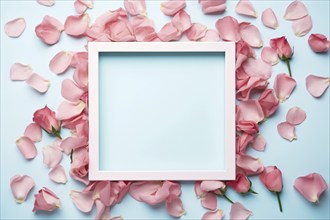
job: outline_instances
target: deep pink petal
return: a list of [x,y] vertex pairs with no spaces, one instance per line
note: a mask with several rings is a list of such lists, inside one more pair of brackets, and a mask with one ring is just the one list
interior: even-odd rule
[[239,30],[239,26],[238,21],[234,18],[230,16],[227,16],[223,18],[218,20],[216,23],[216,28],[219,33],[220,37],[225,41],[231,41],[236,42],[240,40],[241,38],[241,36]]
[[259,98],[259,102],[264,113],[265,118],[269,117],[270,116],[275,113],[278,108],[279,104],[279,100],[274,93],[274,90],[272,89],[267,89],[263,91]]
[[199,0],[200,5],[201,3],[203,13],[206,14],[210,14],[223,13],[226,9],[227,8],[226,4],[226,0]]
[[170,23],[165,24],[160,31],[159,30],[158,36],[162,41],[167,42],[172,41],[176,41],[180,39],[182,34],[182,32],[174,26],[172,22],[168,22]]
[[261,173],[264,169],[264,167],[260,159],[244,154],[239,153],[241,154],[236,154],[236,166],[242,170],[243,170],[246,175],[253,175]]
[[201,181],[196,181],[194,185],[194,189],[195,193],[198,198],[201,198],[206,192],[201,189]]
[[246,22],[243,22],[239,24],[239,25],[240,32],[242,39],[252,47],[256,47],[258,48],[263,46],[263,41],[262,41],[259,29],[255,26],[251,24]]
[[168,1],[161,3],[161,10],[165,15],[172,16],[174,15],[182,9],[186,7],[186,3],[185,0],[168,0]]
[[254,121],[257,123],[258,123],[264,119],[264,114],[262,109],[258,101],[256,100],[254,100],[250,99],[252,100],[242,101],[241,101],[239,105],[236,107],[239,109],[238,120],[253,121]]
[[189,14],[184,10],[180,10],[174,17],[173,16],[172,23],[179,31],[184,32],[189,29],[192,25],[191,19]]
[[29,138],[33,141],[36,142],[40,142],[42,138],[42,132],[41,128],[38,124],[34,123],[32,123],[28,125],[25,130],[24,135],[25,136]]
[[296,85],[296,81],[287,74],[285,73],[281,73],[276,76],[274,83],[274,87],[275,93],[278,99],[282,102],[283,102],[287,99],[288,99],[294,89]]
[[220,37],[217,31],[216,30],[212,30],[210,29],[208,30],[207,30],[204,37],[200,39],[199,40],[199,41],[204,42],[216,42],[220,41]]
[[70,193],[70,196],[73,202],[77,208],[81,211],[86,213],[91,211],[93,207],[94,203],[93,194],[93,192],[80,192],[72,190]]
[[73,81],[69,79],[66,79],[62,81],[62,86],[61,93],[63,97],[64,98],[69,101],[74,102],[75,102],[79,101],[82,96],[83,95],[85,91],[78,87]]
[[60,146],[66,154],[69,154],[71,151],[76,149],[82,147],[86,146],[88,144],[87,142],[87,138],[85,137],[79,137],[71,136],[73,137],[69,137],[63,140]]
[[298,107],[292,107],[288,112],[286,116],[286,121],[293,125],[298,125],[302,123],[306,118],[306,114],[305,111]]
[[217,195],[216,197],[215,193],[211,192],[208,192],[204,194],[200,197],[202,206],[207,209],[211,210],[215,210],[217,207]]
[[254,139],[252,143],[251,142],[251,147],[256,150],[259,151],[263,151],[265,150],[266,142],[265,138],[260,134],[258,134]]
[[124,6],[128,13],[133,16],[140,15],[146,15],[146,7],[145,0],[124,0]]
[[218,209],[214,211],[209,211],[205,213],[202,217],[202,220],[220,220],[224,217],[224,213],[223,210],[219,209]]
[[50,87],[50,81],[45,79],[39,75],[35,73],[33,73],[25,82],[34,89],[41,93],[43,93],[47,92],[49,87]]
[[282,122],[277,125],[278,134],[279,133],[281,137],[289,141],[293,141],[293,140],[297,139],[295,132],[295,126],[287,122]]
[[26,159],[33,159],[37,154],[37,150],[35,146],[35,145],[31,139],[25,136],[23,136],[16,140],[16,145],[22,154]]
[[19,176],[21,175],[16,175],[10,178],[10,185],[12,193],[17,203],[23,203],[31,190],[35,185],[35,183],[33,179],[29,176],[27,175]]
[[313,26],[311,16],[307,15],[308,16],[299,19],[292,22],[292,28],[296,36],[300,37],[304,36],[309,33]]
[[50,69],[53,73],[58,74],[64,73],[67,70],[71,63],[74,54],[72,52],[68,51],[62,51],[58,53],[52,58],[52,59],[49,64]]
[[286,9],[284,16],[284,19],[289,20],[294,20],[302,18],[308,15],[308,11],[306,7],[301,1],[297,0],[296,0],[291,3],[290,3]]
[[250,210],[246,209],[243,205],[238,202],[237,202],[233,204],[232,204],[230,212],[230,219],[244,220],[249,218],[249,217],[253,215],[253,214]]
[[191,41],[197,41],[205,36],[207,29],[207,27],[203,25],[198,23],[194,23],[186,32],[187,38]]
[[237,4],[235,8],[236,13],[238,14],[247,16],[256,18],[257,17],[257,13],[254,7],[250,1],[248,0],[240,0]]
[[277,18],[274,12],[271,8],[269,8],[263,11],[261,19],[263,24],[267,27],[274,29],[277,29],[279,26]]
[[283,188],[282,171],[275,166],[266,166],[264,170],[259,176],[259,178],[269,191],[274,192],[281,192]]
[[278,56],[275,50],[270,47],[263,47],[261,54],[261,57],[263,61],[272,65],[278,64],[279,60]]
[[19,37],[24,31],[26,27],[26,23],[24,18],[16,18],[6,23],[4,27],[5,32],[7,35],[7,36],[15,38]]
[[37,2],[41,5],[49,7],[53,6],[55,4],[55,0],[37,0]]
[[32,74],[32,69],[29,65],[25,65],[20,63],[15,63],[11,66],[10,73],[10,79],[14,81],[18,80],[19,81],[23,81],[29,78]]
[[326,77],[313,75],[310,75],[306,77],[306,87],[308,92],[313,96],[317,98],[323,95],[323,94],[329,86],[330,82],[330,77]]
[[329,49],[330,45],[330,41],[328,41],[327,37],[325,35],[321,34],[311,34],[309,37],[308,41],[309,45],[314,52],[319,53],[326,53]]
[[170,195],[166,200],[166,209],[168,213],[172,216],[176,217],[180,217],[185,214],[185,211],[183,207],[182,202],[179,196]]
[[67,18],[64,25],[64,30],[67,34],[75,37],[79,37],[83,36],[86,32],[87,28],[88,28],[90,19],[88,14],[82,14],[80,15],[76,15],[67,17]]
[[61,33],[64,29],[64,27],[62,23],[56,19],[50,16],[45,16],[40,24],[35,27],[35,31],[37,36],[45,43],[49,45],[52,45],[58,42],[60,38]]
[[48,174],[49,178],[56,183],[60,183],[65,184],[67,181],[67,176],[66,176],[64,168],[61,165],[57,165],[53,168],[52,168]]

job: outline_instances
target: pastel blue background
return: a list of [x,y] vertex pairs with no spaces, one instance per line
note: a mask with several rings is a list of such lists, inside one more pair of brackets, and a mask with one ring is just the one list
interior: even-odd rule
[[[59,51],[63,50],[84,51],[85,39],[74,39],[62,34],[60,42],[52,47],[45,46],[35,35],[34,27],[41,22],[44,15],[51,15],[64,22],[67,15],[75,14],[72,1],[57,1],[54,7],[49,8],[38,5],[35,1],[1,1],[1,183],[1,219],[90,219],[95,217],[95,210],[89,214],[84,214],[77,210],[69,197],[70,189],[81,190],[84,186],[70,178],[66,185],[53,184],[47,177],[48,170],[42,162],[41,147],[51,143],[55,139],[44,134],[42,142],[37,144],[39,155],[33,161],[25,161],[15,145],[15,140],[23,134],[25,128],[32,120],[32,115],[35,110],[48,104],[50,108],[56,109],[62,100],[60,93],[60,86],[63,79],[72,77],[72,70],[58,77],[48,69],[48,61]],[[329,219],[329,189],[325,192],[318,205],[310,204],[292,187],[295,178],[313,172],[321,173],[329,185],[329,90],[319,99],[312,98],[305,89],[305,77],[310,74],[329,76],[329,54],[316,54],[312,52],[307,43],[308,36],[299,38],[294,35],[291,29],[291,22],[284,21],[282,17],[289,1],[254,1],[253,3],[260,15],[263,10],[269,7],[273,8],[278,18],[280,26],[277,30],[268,29],[261,24],[260,16],[255,20],[234,14],[234,9],[237,1],[229,1],[227,12],[223,15],[203,15],[197,1],[188,1],[186,9],[191,16],[193,21],[201,23],[213,29],[216,20],[225,15],[233,15],[241,21],[251,21],[260,28],[265,45],[273,38],[285,35],[295,50],[294,58],[291,62],[293,75],[297,82],[297,86],[289,100],[282,104],[276,114],[265,122],[261,127],[260,133],[267,139],[266,151],[260,153],[249,149],[248,153],[256,157],[260,157],[265,165],[276,165],[283,171],[284,187],[281,195],[284,212],[279,212],[275,195],[266,190],[257,177],[252,177],[253,189],[260,194],[243,196],[229,189],[227,194],[232,200],[241,202],[254,213],[252,219]],[[146,204],[137,202],[128,195],[122,202],[111,210],[111,216],[121,215],[126,219],[170,219],[163,205],[152,207]],[[9,78],[9,68],[15,62],[30,64],[34,71],[51,80],[52,84],[49,90],[45,95],[41,95],[31,89],[23,82],[11,82]],[[307,112],[307,118],[305,122],[297,127],[298,140],[291,143],[282,139],[277,133],[276,126],[279,122],[284,121],[287,110],[297,105]],[[49,214],[40,212],[36,214],[31,212],[34,200],[33,195],[43,186],[49,187],[61,198],[62,206],[58,211]],[[304,1],[312,17],[314,25],[312,33],[322,33],[329,37],[329,1]],[[25,203],[19,205],[15,203],[10,191],[9,178],[16,174],[28,174],[35,179],[36,185]],[[182,200],[187,213],[182,219],[199,219],[207,211],[201,207],[200,202],[195,196],[192,182],[184,182],[182,186]],[[27,22],[27,28],[21,37],[17,39],[8,38],[3,31],[4,24],[9,20],[17,17],[24,17]],[[159,30],[170,18],[162,14],[159,9],[160,1],[147,1],[148,16],[154,20],[156,29]],[[112,10],[122,6],[122,1],[96,1],[94,9],[88,11],[93,21],[98,16],[106,10]],[[282,62],[273,67],[273,75],[270,81],[270,87],[276,74],[287,71],[286,67]],[[228,219],[231,205],[223,199],[218,198],[218,207],[224,210]],[[69,165],[69,160],[65,155],[61,164],[68,169]],[[204,154],[200,157],[208,158],[208,154]],[[63,136],[70,136],[67,131]],[[123,156],[122,161],[127,162]]]

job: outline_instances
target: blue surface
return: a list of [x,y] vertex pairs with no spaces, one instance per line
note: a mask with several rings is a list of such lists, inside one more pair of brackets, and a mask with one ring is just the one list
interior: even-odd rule
[[[38,5],[35,1],[1,1],[1,135],[1,219],[90,219],[95,217],[95,210],[89,214],[84,214],[77,210],[68,195],[71,189],[81,190],[83,186],[70,178],[66,185],[53,184],[47,177],[48,169],[42,163],[41,147],[51,143],[55,139],[45,134],[41,143],[37,144],[40,154],[32,161],[25,161],[15,146],[15,140],[23,134],[26,125],[31,122],[33,112],[47,104],[55,110],[62,100],[60,93],[60,86],[63,79],[72,77],[72,70],[60,76],[51,73],[48,67],[48,62],[58,51],[63,50],[84,51],[85,39],[74,39],[62,34],[60,43],[50,47],[46,46],[35,36],[34,27],[41,22],[44,15],[51,15],[64,22],[67,15],[75,14],[72,2],[57,1],[54,7],[49,8]],[[279,212],[275,195],[266,190],[257,177],[252,178],[253,189],[260,194],[244,196],[236,194],[233,190],[228,190],[228,195],[232,200],[240,202],[255,213],[251,219],[329,219],[329,189],[325,192],[318,205],[311,204],[305,200],[292,186],[296,177],[313,172],[321,173],[329,185],[329,90],[319,99],[312,98],[305,89],[305,77],[310,74],[329,76],[329,54],[316,54],[312,52],[307,43],[308,36],[297,38],[291,30],[291,22],[284,21],[282,16],[289,1],[258,1],[253,2],[259,14],[258,19],[252,19],[236,15],[234,9],[237,1],[229,1],[227,12],[223,15],[203,15],[197,1],[188,1],[187,12],[191,14],[192,20],[206,25],[210,28],[214,28],[215,21],[225,15],[233,15],[240,21],[251,21],[260,28],[265,45],[269,43],[269,39],[286,35],[291,45],[295,47],[295,54],[291,63],[293,75],[297,82],[297,86],[289,100],[282,104],[276,114],[262,125],[260,131],[267,140],[266,152],[262,153],[249,150],[250,154],[261,158],[265,165],[276,165],[283,171],[284,187],[281,195],[284,212]],[[127,196],[122,203],[111,210],[111,216],[121,215],[126,219],[170,219],[163,206],[150,207]],[[52,84],[49,91],[45,95],[41,95],[31,89],[23,82],[11,82],[9,78],[9,68],[15,62],[30,64],[34,71],[51,80]],[[307,118],[305,122],[297,127],[298,140],[291,143],[284,140],[277,134],[276,125],[285,119],[286,112],[293,106],[299,106],[307,112]],[[62,207],[54,213],[31,213],[34,199],[33,194],[43,186],[48,187],[61,197]],[[10,191],[9,178],[16,174],[28,174],[36,180],[36,186],[25,203],[19,205],[15,203]],[[322,33],[329,37],[329,1],[304,1],[313,19],[314,26],[311,33]],[[182,219],[199,219],[207,211],[201,207],[200,202],[195,196],[192,182],[182,183],[182,200],[187,213]],[[3,32],[3,26],[7,21],[17,17],[24,17],[27,22],[27,28],[21,37],[17,39],[8,38]],[[157,30],[171,18],[162,14],[159,9],[160,1],[147,1],[148,16],[153,19]],[[278,18],[280,27],[276,30],[268,29],[261,24],[260,17],[262,11],[269,7],[273,8]],[[121,1],[96,1],[94,9],[88,12],[93,20],[106,10],[115,9],[123,5]],[[281,63],[273,67],[273,75],[270,81],[270,87],[276,74],[287,71],[286,66]],[[224,210],[227,218],[229,217],[230,204],[219,197],[217,206]],[[68,169],[69,165],[69,159],[65,155],[61,164]],[[63,137],[70,136],[67,132]],[[201,157],[208,158],[204,153]],[[123,156],[122,162],[127,162]]]

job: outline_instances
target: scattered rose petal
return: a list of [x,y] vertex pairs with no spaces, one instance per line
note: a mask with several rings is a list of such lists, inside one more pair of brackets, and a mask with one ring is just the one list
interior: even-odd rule
[[76,37],[80,37],[84,35],[89,25],[89,23],[90,19],[88,14],[83,14],[79,15],[76,15],[67,17],[67,18],[64,25],[64,31],[69,35]]
[[200,5],[202,6],[202,10],[204,14],[208,14],[223,13],[226,9],[227,8],[226,4],[226,0],[199,0]]
[[182,34],[180,30],[179,30],[174,26],[172,22],[168,22],[170,23],[165,24],[160,31],[159,30],[158,36],[162,41],[166,42],[179,40],[181,38],[181,34]]
[[260,159],[244,154],[238,153],[240,154],[236,154],[236,166],[243,170],[245,174],[249,176],[261,173],[264,169],[264,167]]
[[51,170],[48,174],[49,178],[56,183],[60,183],[65,184],[67,181],[67,177],[65,173],[64,168],[60,165],[56,165],[55,167],[51,169]]
[[35,212],[39,210],[41,210],[51,212],[55,210],[60,207],[60,200],[52,191],[45,187],[43,187],[43,188],[39,190],[37,194],[34,195],[35,197],[34,207],[32,211]]
[[220,220],[224,217],[224,213],[223,210],[219,209],[218,209],[214,211],[209,211],[205,213],[202,217],[202,220]]
[[255,76],[266,80],[270,78],[272,74],[272,66],[261,59],[248,58],[246,62],[243,63],[242,67],[249,77],[250,76]]
[[215,194],[211,192],[206,192],[200,196],[202,206],[207,209],[211,210],[215,210],[217,206],[217,198]]
[[261,107],[258,101],[256,100],[254,100],[250,99],[252,100],[241,101],[237,107],[239,109],[239,113],[237,114],[238,120],[253,121],[254,121],[257,123],[258,123],[264,119],[264,115]]
[[220,189],[224,191],[226,187],[227,186],[223,183],[225,182],[219,181],[202,181],[200,186],[201,190],[208,192],[213,191]]
[[49,7],[53,6],[55,4],[55,0],[37,0],[37,2],[41,5]]
[[274,83],[274,87],[275,93],[278,98],[281,102],[283,102],[287,99],[288,99],[294,89],[296,85],[296,81],[287,74],[285,73],[281,73],[276,76]]
[[306,118],[306,114],[305,111],[298,107],[292,107],[288,112],[286,116],[286,121],[293,125],[298,125],[302,123]]
[[230,212],[230,219],[244,220],[249,218],[249,217],[253,215],[253,214],[250,210],[246,209],[243,205],[238,202],[237,202],[233,204],[232,204]]
[[325,35],[321,34],[311,34],[309,37],[308,41],[309,45],[314,52],[319,53],[326,53],[329,49],[330,45],[330,41],[328,41],[327,37]]
[[58,108],[57,114],[56,117],[59,120],[63,120],[71,118],[78,115],[83,111],[86,106],[86,104],[82,101],[74,102],[76,103],[71,102],[63,101]]
[[259,132],[259,128],[257,123],[253,121],[249,121],[241,120],[242,121],[238,121],[236,126],[236,130],[239,131],[244,132],[248,134],[255,134]]
[[68,68],[70,65],[74,54],[72,52],[68,51],[62,51],[58,53],[52,58],[52,59],[49,64],[50,69],[53,73],[58,74],[64,73]]
[[205,36],[207,29],[207,27],[201,24],[195,23],[187,30],[187,32],[186,33],[189,40],[192,41],[197,41]]
[[16,145],[24,157],[24,158],[29,159],[33,159],[37,154],[37,150],[35,146],[35,145],[31,139],[25,136],[23,136],[16,140]]
[[295,181],[294,184],[294,188],[300,192],[303,197],[310,202],[314,203],[318,203],[320,197],[324,191],[328,189],[327,183],[325,181],[321,175],[317,173],[312,173],[305,176],[298,177]]
[[323,95],[323,94],[329,86],[330,82],[330,77],[325,77],[313,75],[310,75],[306,77],[306,87],[308,92],[313,96],[317,98]]
[[73,137],[69,137],[63,140],[60,146],[61,149],[67,154],[69,154],[71,151],[76,149],[82,147],[86,146],[88,144],[87,139],[86,137],[79,137],[71,136]]
[[24,18],[16,18],[6,23],[4,27],[5,32],[9,37],[16,38],[20,36],[24,31],[26,27],[26,23]]
[[47,92],[49,87],[50,87],[50,81],[45,79],[39,75],[35,73],[33,73],[25,82],[34,89],[41,93],[43,93]]
[[190,16],[185,10],[181,10],[173,17],[172,22],[172,23],[179,31],[184,32],[189,29],[192,25]]
[[61,33],[64,29],[64,27],[62,23],[56,19],[50,16],[48,16],[46,15],[43,19],[41,23],[35,27],[35,31],[37,36],[45,43],[49,45],[51,45],[55,44],[59,41]]
[[251,142],[251,147],[257,151],[263,151],[265,150],[266,142],[265,138],[260,134],[258,134],[254,139],[252,143]]
[[29,78],[32,74],[32,69],[29,65],[25,65],[20,63],[15,63],[11,66],[10,73],[10,79],[14,81],[18,80],[19,81],[23,81]]
[[42,148],[43,158],[43,163],[47,165],[49,169],[50,168],[53,168],[57,166],[60,162],[62,159],[62,154],[61,149],[55,146],[49,145],[51,146],[46,146]]
[[220,37],[225,41],[231,41],[236,42],[240,40],[241,38],[241,36],[239,32],[239,26],[238,21],[234,18],[230,16],[227,16],[223,18],[218,20],[216,23],[216,28],[219,33]]
[[38,124],[34,123],[32,123],[28,125],[25,130],[24,135],[25,136],[29,138],[34,142],[40,142],[42,138],[42,132],[41,128]]
[[163,13],[168,16],[172,16],[174,15],[182,9],[186,7],[186,3],[185,0],[168,0],[168,1],[161,3],[161,8],[160,8]]
[[185,210],[183,208],[182,202],[180,198],[179,197],[174,195],[170,195],[166,200],[166,209],[168,213],[172,216],[176,217],[180,217],[185,214]]
[[239,24],[239,28],[242,39],[252,47],[254,47],[258,48],[263,46],[263,41],[262,41],[259,29],[255,26],[247,22],[243,22]]
[[257,17],[257,13],[254,7],[250,1],[248,0],[240,0],[237,4],[235,8],[235,12],[238,14],[247,16],[256,18]]
[[274,29],[277,29],[279,26],[277,18],[274,12],[271,8],[269,8],[263,11],[261,19],[263,24],[267,27]]
[[93,8],[93,0],[75,0],[74,4],[75,10],[76,10],[78,14],[82,14],[89,8]]
[[16,175],[10,178],[10,185],[12,193],[17,203],[23,203],[31,190],[35,185],[35,183],[33,179],[29,176],[27,175],[19,176],[21,175]]
[[287,122],[282,122],[277,125],[278,134],[279,133],[281,137],[289,141],[293,141],[293,140],[297,139],[295,132],[295,126]]
[[124,0],[124,6],[128,13],[133,16],[140,15],[146,15],[146,7],[145,0]]
[[292,22],[292,28],[294,32],[295,35],[299,37],[305,36],[308,32],[309,33],[313,26],[311,16],[307,15],[308,16],[299,19]]
[[301,1],[297,0],[296,0],[291,3],[290,3],[286,9],[284,16],[284,19],[289,20],[294,20],[302,18],[308,15],[308,11],[306,7]]
[[200,39],[199,40],[199,41],[204,42],[216,42],[220,41],[220,37],[217,31],[216,30],[212,30],[210,29],[208,30],[207,30],[204,37]]
[[63,97],[64,98],[69,101],[74,102],[79,101],[79,100],[84,93],[84,90],[83,90],[76,85],[72,80],[66,79],[62,81],[62,86],[61,93]]
[[72,190],[70,193],[70,196],[73,202],[78,209],[83,212],[86,213],[90,212],[92,209],[94,204],[93,193],[94,192],[80,192]]
[[272,65],[278,64],[279,60],[278,56],[275,50],[270,47],[265,47],[262,49],[261,56],[261,57],[263,61]]
[[273,114],[274,114],[277,109],[279,105],[279,99],[275,96],[274,91],[273,89],[267,89],[263,91],[259,98],[259,103],[263,111],[265,118],[267,118]]

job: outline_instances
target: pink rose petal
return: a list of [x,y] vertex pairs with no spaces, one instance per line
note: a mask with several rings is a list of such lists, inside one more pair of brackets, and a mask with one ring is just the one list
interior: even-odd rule
[[37,2],[41,5],[49,7],[53,6],[55,4],[55,0],[37,0]]
[[223,13],[226,9],[227,8],[226,4],[226,0],[199,0],[200,5],[202,6],[202,10],[204,14],[210,14]]
[[83,101],[79,101],[74,103],[65,101],[63,101],[58,108],[57,114],[56,117],[59,120],[64,120],[72,118],[78,115],[85,109],[86,105]]
[[62,158],[62,151],[58,147],[50,145],[51,146],[46,146],[42,148],[43,158],[43,163],[47,165],[49,169],[50,168],[54,168],[55,167],[61,162]]
[[235,8],[236,13],[238,14],[247,16],[256,18],[257,17],[257,13],[254,7],[250,1],[248,0],[240,0],[237,4]]
[[309,37],[308,41],[309,45],[314,52],[319,53],[326,53],[329,49],[330,45],[330,41],[328,41],[327,37],[325,35],[321,34],[311,34]]
[[19,176],[21,175],[16,175],[10,178],[10,185],[12,193],[17,203],[23,203],[31,190],[35,185],[35,183],[33,179],[29,176],[27,175]]
[[173,17],[172,22],[172,23],[179,31],[184,32],[189,29],[192,25],[190,16],[185,10],[181,10]]
[[33,141],[36,142],[40,142],[42,138],[42,132],[41,128],[38,124],[34,123],[32,123],[28,125],[25,130],[24,135],[25,136],[29,138]]
[[58,74],[64,73],[68,68],[70,65],[74,54],[72,52],[68,51],[62,51],[58,53],[52,58],[52,59],[49,64],[50,69],[53,73]]
[[18,80],[19,81],[23,81],[29,78],[32,74],[32,69],[29,65],[25,65],[20,63],[15,63],[11,66],[10,73],[10,79],[14,81]]
[[246,209],[243,205],[238,202],[237,202],[233,204],[232,204],[230,212],[230,219],[244,220],[249,218],[249,217],[253,215],[253,214],[250,210]]
[[263,11],[261,19],[263,24],[267,27],[274,29],[277,29],[279,26],[277,18],[274,12],[271,8],[269,8]]
[[78,14],[82,14],[89,8],[93,8],[93,0],[75,0],[74,5],[75,8]]
[[321,175],[317,173],[312,173],[305,176],[298,177],[295,181],[294,184],[294,188],[303,195],[304,198],[310,202],[314,203],[318,203],[320,197],[324,191],[328,189],[327,183],[325,181]]
[[124,0],[124,6],[128,13],[133,16],[140,15],[146,15],[146,5],[145,0]]
[[242,170],[243,170],[246,175],[253,175],[260,174],[264,169],[264,167],[260,159],[256,158],[253,157],[245,154],[239,153],[240,154],[236,154],[236,166]]
[[161,7],[160,8],[163,13],[168,16],[172,16],[174,15],[182,9],[186,7],[186,3],[185,0],[168,0],[168,1],[161,3]]
[[202,217],[202,220],[220,220],[224,217],[224,213],[223,210],[219,209],[218,209],[214,211],[209,211],[205,213]]
[[252,47],[254,47],[258,48],[263,46],[263,41],[262,41],[259,29],[255,26],[247,22],[243,22],[239,24],[239,28],[242,39]]
[[226,185],[221,181],[202,181],[200,186],[201,190],[208,192],[220,189],[224,190],[226,187]]
[[45,43],[49,45],[51,45],[55,44],[59,41],[61,33],[64,29],[64,27],[62,23],[56,19],[50,16],[45,16],[40,24],[35,27],[35,31],[37,36]]
[[275,113],[278,108],[279,104],[279,99],[275,96],[274,91],[273,89],[267,89],[263,91],[259,98],[259,102],[266,118],[270,116]]
[[286,117],[286,121],[293,125],[298,125],[302,123],[306,118],[306,114],[305,111],[298,107],[292,107],[287,113]]
[[317,98],[323,95],[323,94],[329,86],[330,82],[330,77],[326,77],[313,75],[310,75],[306,77],[306,87],[308,92],[313,96]]
[[227,16],[223,18],[218,20],[216,23],[216,28],[219,33],[220,37],[225,41],[229,41],[238,42],[241,38],[241,36],[239,30],[239,26],[238,21],[234,18],[230,16]]
[[252,100],[241,101],[237,107],[239,110],[239,112],[237,116],[238,120],[250,121],[254,121],[257,123],[258,123],[264,119],[264,114],[262,109],[258,101],[256,100],[254,100],[250,99]]
[[257,151],[263,151],[265,150],[266,142],[265,138],[260,134],[258,134],[254,139],[252,143],[251,142],[251,147]]
[[308,16],[299,19],[292,22],[292,28],[296,36],[300,37],[304,36],[309,33],[313,26],[311,16],[307,15]]
[[35,73],[33,73],[25,82],[34,89],[41,93],[43,93],[47,92],[50,86],[50,81],[45,79],[39,75]]
[[81,211],[85,213],[90,212],[92,209],[94,204],[93,193],[94,192],[80,192],[72,190],[70,193],[70,196],[73,202],[77,208]]
[[24,157],[24,158],[29,159],[33,159],[37,154],[37,150],[34,143],[33,142],[30,138],[23,136],[16,140],[16,145]]
[[89,23],[90,19],[88,14],[83,14],[79,15],[76,15],[67,17],[67,18],[64,25],[64,29],[65,33],[74,37],[80,37],[84,35],[89,25]]
[[244,62],[242,66],[244,70],[248,76],[255,76],[266,80],[270,78],[272,74],[272,66],[261,59],[248,58],[246,62]]
[[186,213],[183,207],[181,199],[177,196],[173,195],[170,195],[166,200],[166,209],[168,213],[172,216],[176,217],[180,217],[184,215]]
[[167,42],[172,41],[176,41],[180,39],[182,34],[182,32],[175,27],[172,22],[168,22],[170,23],[165,24],[160,31],[159,30],[158,36],[162,41]]
[[216,42],[220,41],[220,37],[217,31],[216,30],[212,30],[210,29],[208,30],[207,30],[204,37],[200,39],[199,40],[199,41],[204,42]]
[[64,98],[69,101],[74,102],[79,101],[83,94],[84,94],[84,90],[83,90],[76,85],[72,80],[66,79],[62,81],[62,86],[61,93],[63,97]]
[[296,85],[296,81],[287,74],[285,73],[281,73],[276,76],[274,83],[274,87],[275,93],[278,98],[281,102],[283,102],[287,99],[288,99],[294,89]]
[[79,137],[71,136],[73,137],[69,137],[63,140],[60,146],[61,149],[67,154],[69,154],[71,151],[76,149],[82,147],[86,146],[88,144],[87,139],[86,137]]
[[207,209],[211,210],[215,210],[217,207],[217,197],[214,193],[210,192],[206,192],[205,194],[202,194],[201,198],[200,196],[202,206]]
[[67,177],[65,173],[64,169],[61,165],[57,165],[53,168],[52,168],[48,174],[49,178],[56,183],[60,183],[65,184],[67,181]]
[[26,27],[26,23],[24,18],[17,18],[15,19],[10,21],[5,24],[4,28],[5,32],[9,37],[16,38],[20,36],[24,31]]
[[261,56],[261,57],[263,61],[272,65],[276,65],[279,61],[279,59],[276,51],[270,47],[265,47],[262,49]]
[[45,187],[43,187],[43,188],[39,190],[37,194],[34,195],[35,197],[34,207],[32,211],[35,212],[39,210],[51,212],[59,208],[60,206],[60,200],[54,192]]
[[289,141],[293,141],[293,140],[297,139],[295,132],[295,126],[287,122],[282,122],[277,125],[278,134],[279,133],[281,137]]
[[297,0],[296,0],[291,3],[290,3],[286,9],[284,16],[284,19],[289,20],[294,20],[302,18],[308,15],[308,11],[306,7],[301,1]]
[[197,41],[205,36],[207,29],[207,27],[201,24],[195,23],[186,31],[187,37],[190,41]]

